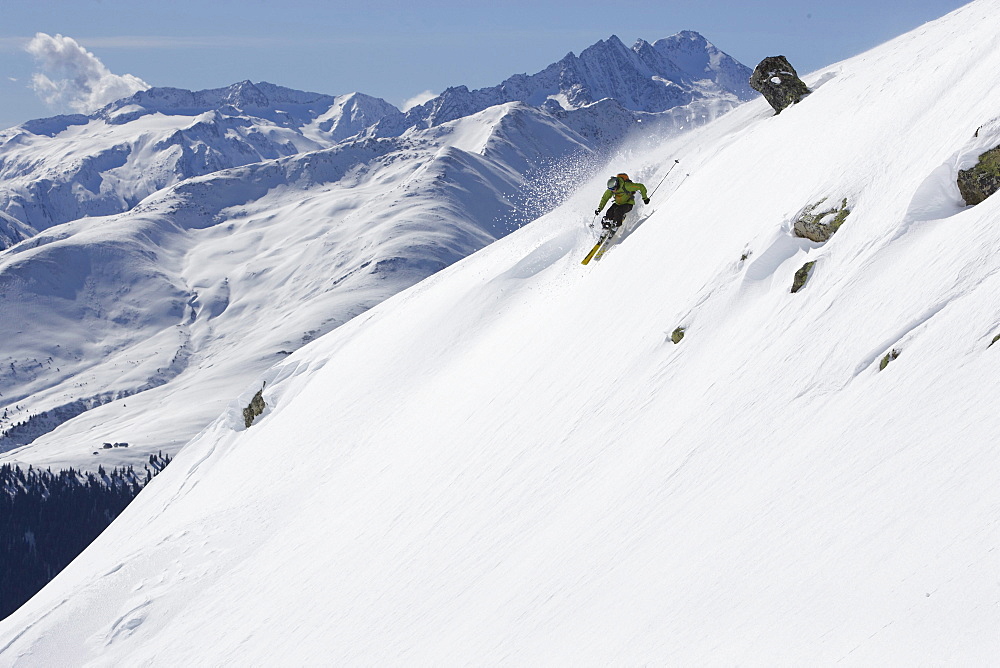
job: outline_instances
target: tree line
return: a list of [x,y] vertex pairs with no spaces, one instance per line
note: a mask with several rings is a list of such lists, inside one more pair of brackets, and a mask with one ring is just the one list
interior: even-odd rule
[[88,546],[127,506],[150,480],[170,463],[170,456],[159,453],[151,456],[139,472],[132,466],[107,470],[102,466],[95,472],[85,472],[70,468],[56,472],[29,467],[25,469],[9,464],[0,465],[0,609],[0,619],[7,617],[36,593]]

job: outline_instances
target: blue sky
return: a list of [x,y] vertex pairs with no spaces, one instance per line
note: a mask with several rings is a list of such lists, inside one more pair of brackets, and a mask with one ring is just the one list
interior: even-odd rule
[[41,70],[24,46],[36,32],[72,37],[117,75],[131,74],[151,85],[193,89],[216,88],[247,79],[329,94],[361,91],[398,105],[426,91],[437,93],[449,86],[466,85],[472,89],[496,84],[514,73],[532,73],[613,33],[629,45],[639,37],[651,42],[685,29],[698,31],[724,51],[751,67],[768,55],[784,54],[802,74],[852,56],[965,5],[965,0],[730,1],[692,0],[607,3],[588,0],[486,1],[443,2],[384,0],[353,2],[310,0],[0,0],[0,129],[32,119],[72,111],[63,104],[45,104],[31,86],[32,75]]

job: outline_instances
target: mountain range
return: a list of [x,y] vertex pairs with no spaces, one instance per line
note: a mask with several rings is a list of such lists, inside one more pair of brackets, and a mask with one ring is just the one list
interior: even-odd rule
[[[748,70],[691,31],[649,44],[641,41],[629,49],[613,36],[534,75],[513,77],[497,87],[474,92],[458,87],[406,113],[379,99],[359,94],[329,96],[247,81],[203,92],[154,87],[113,103],[94,113],[36,120],[0,133],[0,240],[10,247],[0,255],[0,302],[9,334],[0,359],[0,451],[3,461],[37,465],[122,466],[160,452],[171,454],[212,421],[245,386],[277,361],[385,299],[478,250],[557,205],[626,138],[706,123],[747,98]],[[104,450],[108,442],[130,443],[129,449]]]

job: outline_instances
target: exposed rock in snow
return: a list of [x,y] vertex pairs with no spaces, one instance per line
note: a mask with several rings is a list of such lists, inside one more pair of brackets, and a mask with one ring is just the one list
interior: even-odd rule
[[979,204],[988,197],[1000,190],[1000,145],[979,156],[977,165],[967,170],[959,170],[957,180],[959,190],[966,204],[971,205]]
[[245,427],[248,428],[254,423],[255,419],[263,413],[266,407],[263,397],[263,388],[256,393],[250,403],[243,410],[243,415]]
[[794,69],[785,57],[780,55],[766,58],[758,64],[749,80],[750,86],[761,93],[772,107],[776,114],[791,105],[798,102],[811,92],[801,80]]
[[803,288],[809,279],[816,261],[812,261],[806,263],[795,273],[791,289],[791,293],[797,293]]
[[879,371],[883,371],[891,362],[897,359],[900,355],[901,351],[897,349],[893,349],[888,352],[885,355],[880,361],[879,366]]
[[846,197],[842,201],[839,208],[832,208],[818,212],[814,211],[825,202],[825,198],[814,204],[807,206],[794,222],[793,231],[796,236],[820,243],[828,241],[839,229],[850,213]]

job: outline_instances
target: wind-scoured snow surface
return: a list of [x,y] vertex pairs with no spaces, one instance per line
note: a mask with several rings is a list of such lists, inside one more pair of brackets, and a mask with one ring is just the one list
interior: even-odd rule
[[[28,665],[990,665],[1000,653],[998,441],[1000,417],[992,401],[1000,384],[1000,347],[987,347],[1000,328],[1000,198],[964,208],[953,178],[983,146],[1000,144],[1000,31],[995,2],[982,0],[861,56],[805,77],[815,92],[776,117],[762,99],[744,105],[712,124],[612,167],[653,185],[679,157],[681,162],[639,216],[652,213],[598,264],[579,265],[592,240],[580,221],[592,215],[603,177],[559,209],[383,303],[297,352],[261,378],[167,468],[90,548],[36,597],[0,625],[0,663]],[[822,198],[848,198],[853,212],[832,240],[821,246],[789,235],[795,214]],[[248,431],[238,413],[265,379],[266,411]],[[816,261],[812,278],[798,294],[789,293],[794,273],[807,261]],[[881,372],[878,361],[893,348],[901,354]],[[679,346],[668,339],[678,325],[687,329]]]

